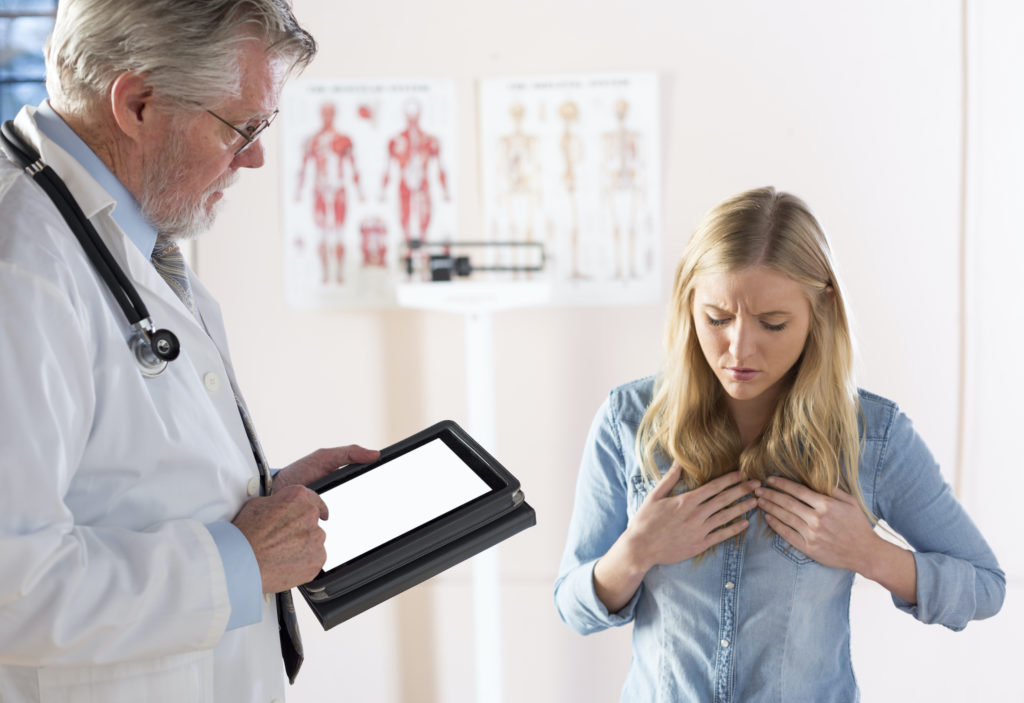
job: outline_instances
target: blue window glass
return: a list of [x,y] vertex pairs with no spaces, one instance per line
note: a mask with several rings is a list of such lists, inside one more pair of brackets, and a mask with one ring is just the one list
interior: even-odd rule
[[47,37],[52,30],[57,0],[0,0],[0,120],[12,119],[23,104],[36,105],[46,97],[44,81],[45,73],[42,49]]

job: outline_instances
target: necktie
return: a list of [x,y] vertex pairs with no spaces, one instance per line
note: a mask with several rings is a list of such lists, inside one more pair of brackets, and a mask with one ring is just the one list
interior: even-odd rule
[[[177,244],[172,240],[159,239],[153,251],[152,260],[154,267],[197,320],[202,321],[196,307],[183,256]],[[276,594],[280,641],[286,671],[290,682],[294,683],[304,658],[302,644],[293,600],[290,590]],[[268,465],[257,437],[249,414],[233,381],[231,385],[242,422],[261,477],[261,495],[269,495],[271,487],[271,477]]]
[[172,240],[158,239],[152,254],[152,262],[157,271],[161,275],[177,296],[193,315],[197,317],[197,311],[183,256],[176,242]]

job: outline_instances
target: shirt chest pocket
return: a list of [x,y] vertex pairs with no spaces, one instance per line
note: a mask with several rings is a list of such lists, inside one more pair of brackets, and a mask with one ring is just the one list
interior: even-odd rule
[[804,565],[814,563],[814,560],[799,550],[778,534],[772,532],[772,546],[779,554],[797,565]]
[[646,498],[650,488],[643,475],[638,473],[630,476],[627,485],[627,516],[631,519],[636,513],[643,502]]

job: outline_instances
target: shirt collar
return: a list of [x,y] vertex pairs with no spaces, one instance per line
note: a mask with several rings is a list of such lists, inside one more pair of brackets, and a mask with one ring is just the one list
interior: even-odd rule
[[97,155],[64,121],[51,107],[48,100],[44,100],[38,107],[35,113],[36,124],[41,132],[65,151],[81,165],[90,175],[116,202],[110,214],[119,227],[138,248],[146,258],[150,259],[158,234],[145,218],[137,201]]

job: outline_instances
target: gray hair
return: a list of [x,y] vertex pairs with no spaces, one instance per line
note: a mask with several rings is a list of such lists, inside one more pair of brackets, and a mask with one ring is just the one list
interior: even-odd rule
[[241,93],[238,51],[242,42],[253,37],[265,41],[269,53],[288,62],[290,72],[300,72],[314,57],[318,46],[312,36],[295,20],[288,0],[60,0],[52,35],[46,45],[46,88],[71,114],[82,114],[106,96],[118,75],[127,72],[145,73],[150,85],[162,100],[183,108],[211,105]]

